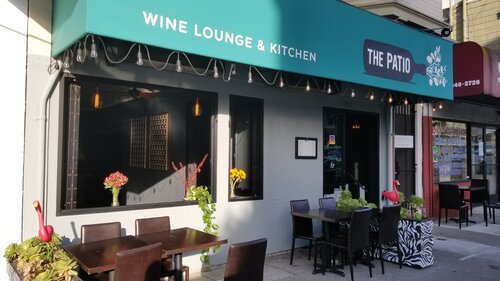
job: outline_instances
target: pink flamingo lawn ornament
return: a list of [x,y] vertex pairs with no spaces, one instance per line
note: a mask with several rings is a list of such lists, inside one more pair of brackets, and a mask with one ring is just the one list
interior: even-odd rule
[[399,202],[400,198],[399,199],[399,194],[397,188],[398,185],[400,184],[398,180],[394,180],[393,182],[393,186],[392,191],[387,191],[382,192],[382,195],[394,204]]
[[33,201],[33,205],[38,215],[39,226],[38,235],[43,242],[50,242],[52,238],[53,232],[53,227],[50,225],[45,225],[44,222],[43,213],[40,204],[38,200]]

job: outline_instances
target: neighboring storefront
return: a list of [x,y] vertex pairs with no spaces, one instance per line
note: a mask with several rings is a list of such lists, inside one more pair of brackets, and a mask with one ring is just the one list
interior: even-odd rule
[[500,118],[498,114],[500,107],[500,55],[473,42],[454,44],[454,92],[455,102],[443,103],[444,109],[433,113],[431,132],[432,138],[432,146],[428,148],[432,156],[429,162],[433,169],[431,176],[433,184],[433,192],[428,193],[434,195],[434,201],[433,213],[437,213],[438,204],[437,191],[437,183],[444,182],[455,182],[462,183],[467,182],[471,179],[484,179],[489,181],[489,193],[492,200],[498,201],[498,159],[497,155]]
[[[317,205],[317,199],[345,181],[347,174],[365,187],[365,197],[381,206],[380,193],[389,187],[393,177],[394,139],[392,127],[392,106],[448,100],[452,99],[452,42],[410,28],[338,1],[325,1],[313,4],[299,0],[276,1],[260,0],[244,3],[237,1],[135,1],[61,0],[53,2],[52,55],[63,62],[63,74],[60,80],[56,71],[45,83],[55,82],[56,91],[48,95],[48,119],[46,136],[27,140],[27,159],[37,157],[40,143],[46,144],[40,161],[27,162],[25,169],[26,190],[24,208],[30,208],[32,199],[41,198],[47,211],[47,220],[68,243],[78,241],[80,224],[121,221],[125,234],[133,234],[135,218],[169,215],[173,227],[187,226],[202,229],[201,213],[193,203],[184,200],[185,192],[191,185],[207,185],[218,205],[216,217],[221,233],[231,243],[268,236],[268,253],[290,248],[291,221],[289,217],[289,200],[307,198],[313,207]],[[113,171],[122,171],[130,180],[120,194],[120,207],[110,207],[111,193],[102,186],[103,179]],[[230,168],[244,169],[247,176],[233,191],[230,187]],[[35,233],[34,219],[28,211],[23,216],[25,237]],[[416,147],[421,145],[416,138],[398,138],[398,145]],[[35,122],[28,120],[27,135],[36,134],[39,128]],[[197,256],[188,256],[185,263],[199,269]],[[40,92],[28,96],[33,104],[44,98]],[[28,116],[38,114],[35,108],[28,108]],[[214,259],[214,263],[225,261],[225,254]]]

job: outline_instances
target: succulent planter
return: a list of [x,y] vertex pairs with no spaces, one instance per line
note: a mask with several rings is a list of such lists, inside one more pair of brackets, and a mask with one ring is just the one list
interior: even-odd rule
[[[422,268],[428,267],[434,263],[433,246],[433,238],[432,234],[433,226],[433,222],[431,219],[427,219],[420,221],[404,219],[401,219],[399,223],[400,247],[403,254],[403,264],[411,267]],[[396,247],[388,247],[383,250],[383,258],[388,261],[398,263],[398,257]],[[378,259],[378,251],[375,251],[375,255]]]
[[[6,270],[9,280],[10,281],[23,281],[23,280],[20,273],[17,270],[14,264],[10,263],[7,263]],[[83,281],[81,278],[77,276],[73,276],[72,281]]]

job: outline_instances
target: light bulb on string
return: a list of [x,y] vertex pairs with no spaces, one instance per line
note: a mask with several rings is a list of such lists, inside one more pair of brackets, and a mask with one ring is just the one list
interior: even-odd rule
[[65,69],[69,69],[70,65],[69,52],[68,52],[64,58],[63,67]]
[[97,48],[97,47],[94,40],[94,36],[92,36],[91,50],[90,54],[91,58],[97,59],[96,58],[98,57]]
[[436,109],[435,105],[433,105],[432,110],[434,113],[436,110]]
[[404,103],[404,105],[408,105],[408,99],[406,96],[403,101]]
[[237,71],[236,73],[236,64],[232,63],[231,66],[231,71],[232,69],[231,73],[232,75],[236,75]]
[[249,84],[253,83],[253,76],[251,71],[251,67],[249,67],[248,78],[248,82]]
[[140,66],[144,65],[143,64],[143,59],[141,50],[141,46],[139,44],[137,55],[137,59],[136,64]]
[[327,90],[327,94],[331,94],[332,93],[332,89],[330,83],[328,83]]
[[389,105],[390,104],[393,102],[393,98],[391,94],[389,94],[388,101]]
[[439,103],[438,107],[440,110],[443,109],[443,104],[441,103]]
[[176,70],[178,73],[182,72],[182,66],[180,58],[180,54],[178,52],[177,55],[176,66]]
[[355,93],[354,89],[351,89],[351,97],[354,98],[356,94]]
[[81,47],[81,42],[79,42],[77,52],[75,53],[77,53],[76,57],[76,61],[80,63],[83,63],[83,51]]
[[370,101],[374,100],[375,96],[374,97],[374,93],[372,93],[369,95],[369,99]]
[[310,85],[309,80],[307,80],[306,85],[306,91],[309,92],[311,88],[310,89]]
[[213,70],[214,71],[213,76],[216,80],[219,76],[219,74],[217,66],[217,59],[215,59]]
[[280,72],[279,87],[282,88],[286,85],[285,84],[283,78],[281,73]]

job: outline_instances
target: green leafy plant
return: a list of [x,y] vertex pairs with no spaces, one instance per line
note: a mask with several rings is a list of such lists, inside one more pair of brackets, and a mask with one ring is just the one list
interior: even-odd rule
[[352,198],[352,194],[349,190],[345,189],[346,190],[342,190],[339,198],[337,201],[337,207],[342,208],[348,208],[352,209],[366,207],[373,208],[377,208],[377,206],[376,205],[372,203],[368,203],[365,199],[361,198],[356,199]]
[[54,233],[50,242],[44,242],[37,236],[28,239],[19,244],[13,243],[7,246],[5,250],[4,257],[16,270],[23,281],[67,281],[72,280],[73,276],[77,276],[76,267],[76,261],[70,258],[61,246],[60,237]]
[[[214,218],[215,220],[216,204],[212,202],[212,196],[208,190],[208,187],[204,186],[192,186],[187,192],[185,199],[192,201],[197,201],[199,208],[203,211],[202,218],[203,222],[205,225],[203,231],[210,234],[214,235],[218,235],[219,226],[213,222]],[[220,246],[216,246],[208,249],[202,249],[200,259],[204,264],[208,264],[208,265],[211,270],[212,266],[209,256],[210,252],[214,255],[220,248]]]
[[404,202],[404,205],[408,206],[407,207],[403,207],[401,208],[400,217],[404,219],[408,219],[420,221],[420,220],[425,219],[425,216],[423,212],[424,201],[423,198],[415,195],[411,195],[409,199]]

